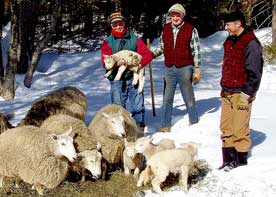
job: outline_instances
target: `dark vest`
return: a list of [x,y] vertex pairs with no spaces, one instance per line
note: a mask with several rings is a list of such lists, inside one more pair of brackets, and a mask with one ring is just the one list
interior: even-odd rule
[[233,40],[231,38],[227,38],[227,39],[224,44],[224,58],[222,68],[222,74],[221,83],[222,87],[225,87],[233,89],[236,88],[241,88],[245,85],[247,78],[247,74],[245,68],[245,60],[244,53],[245,49],[250,41],[256,39],[254,33],[250,31],[242,35],[241,36],[237,42],[233,44]]
[[183,67],[185,66],[194,64],[193,60],[192,51],[191,53],[190,43],[192,35],[193,26],[186,22],[185,22],[178,32],[175,47],[174,46],[173,33],[171,23],[165,24],[162,37],[164,45],[164,49],[165,65],[170,68],[173,64],[177,67]]
[[[137,51],[136,47],[138,37],[132,33],[128,32],[121,38],[117,38],[115,37],[111,34],[107,37],[106,41],[107,41],[112,50],[112,54],[113,54],[121,50],[126,50]],[[122,74],[121,81],[125,81],[131,79],[133,76],[133,72],[126,69],[126,71]],[[111,74],[108,78],[109,80],[113,81],[118,71],[118,68],[117,68],[113,70]]]

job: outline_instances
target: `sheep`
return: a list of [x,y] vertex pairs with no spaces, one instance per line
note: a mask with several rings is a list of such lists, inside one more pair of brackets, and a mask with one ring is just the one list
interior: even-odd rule
[[124,150],[123,155],[123,159],[124,171],[125,175],[129,175],[132,169],[133,171],[134,169],[134,176],[138,178],[141,169],[142,170],[144,166],[144,157],[143,155],[139,153],[135,153],[135,143],[133,142],[128,142],[126,138],[124,138],[125,149]]
[[74,171],[81,171],[82,177],[81,181],[85,181],[85,174],[86,176],[85,170],[87,169],[91,174],[94,179],[98,179],[102,175],[101,170],[101,163],[102,157],[101,148],[101,144],[97,142],[94,136],[89,132],[88,128],[82,120],[75,118],[65,114],[57,114],[47,118],[41,125],[42,130],[49,132],[54,130],[58,134],[70,127],[72,127],[74,132],[70,133],[74,140],[74,145],[78,154],[78,160],[71,169]]
[[4,114],[0,112],[0,134],[4,132],[4,131],[8,129],[12,128],[14,127],[10,124],[9,119],[11,119],[13,115],[14,114]]
[[97,139],[103,137],[103,136],[111,138],[121,138],[125,136],[127,137],[131,137],[136,138],[139,132],[138,126],[137,125],[135,121],[127,110],[121,106],[117,104],[109,104],[100,109],[90,123],[88,127],[90,131],[90,132],[94,133]]
[[129,50],[122,50],[118,52],[111,55],[104,55],[104,59],[105,67],[108,71],[104,76],[107,77],[111,74],[114,69],[115,64],[120,60],[124,60],[125,61],[125,65],[121,65],[119,68],[114,80],[116,81],[120,80],[121,77],[123,73],[126,69],[133,71],[133,80],[132,85],[137,85],[139,81],[138,89],[138,93],[142,92],[144,88],[145,80],[144,74],[145,70],[140,64],[141,60],[142,60],[142,56],[136,52]]
[[77,88],[68,86],[69,87],[64,87],[51,92],[48,94],[35,101],[32,106],[29,110],[24,118],[20,122],[17,126],[27,125],[31,125],[39,127],[44,120],[51,115],[58,114],[67,114],[80,119],[84,121],[85,120],[87,105],[87,100],[85,95],[79,90]]
[[0,187],[3,187],[3,180],[5,177],[9,177],[22,180],[27,183],[32,184],[40,195],[43,195],[44,188],[53,188],[59,185],[66,177],[68,169],[68,160],[73,163],[76,158],[76,152],[73,143],[73,138],[69,136],[72,130],[70,128],[66,133],[59,135],[42,132],[40,128],[28,125],[28,126],[17,127],[8,130],[0,135]]
[[142,153],[145,157],[146,161],[148,161],[151,156],[158,152],[163,151],[161,150],[171,149],[175,148],[175,144],[174,144],[173,140],[167,139],[160,140],[157,144],[153,144],[152,142],[152,138],[149,136],[145,136],[147,137],[142,137],[136,140],[135,143],[135,152],[138,153]]
[[190,168],[193,166],[194,159],[197,154],[198,144],[194,143],[187,143],[186,147],[164,150],[156,153],[147,161],[147,165],[144,171],[142,171],[139,177],[137,184],[138,188],[144,184],[147,184],[151,179],[151,183],[154,190],[156,192],[161,196],[163,196],[163,193],[159,185],[164,182],[169,174],[170,173],[176,174],[180,174],[180,179],[179,181],[182,186],[184,191],[187,192],[188,190],[188,176]]
[[[124,141],[122,137],[125,136],[128,140],[132,141],[136,139],[139,130],[134,119],[130,115],[130,113],[121,106],[116,104],[110,104],[105,106],[99,110],[91,122],[88,127],[93,136],[101,143],[102,147],[103,163],[107,164],[107,171],[111,171],[115,168],[121,166],[123,155],[124,145]],[[114,128],[114,124],[118,126]]]

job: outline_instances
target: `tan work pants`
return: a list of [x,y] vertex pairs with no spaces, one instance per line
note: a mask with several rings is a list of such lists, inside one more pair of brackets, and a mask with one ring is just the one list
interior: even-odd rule
[[238,110],[237,107],[237,101],[239,97],[239,93],[233,93],[233,94],[222,97],[222,103],[220,128],[222,132],[221,136],[222,144],[223,147],[235,147],[235,149],[239,152],[248,152],[250,148],[251,144],[251,140],[249,135],[250,131],[249,125],[250,117],[251,113],[252,103],[250,105],[248,110]]

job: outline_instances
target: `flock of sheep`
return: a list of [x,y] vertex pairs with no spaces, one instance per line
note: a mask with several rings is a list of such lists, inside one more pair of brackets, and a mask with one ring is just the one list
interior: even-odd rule
[[133,173],[137,180],[137,187],[151,183],[152,187],[158,194],[163,195],[160,186],[166,179],[170,173],[179,174],[179,183],[183,186],[183,190],[187,192],[188,188],[188,177],[195,172],[206,167],[206,163],[198,162],[195,159],[197,154],[198,144],[194,143],[190,143],[182,144],[177,148],[172,140],[166,139],[162,140],[156,144],[153,144],[151,137],[140,137],[139,130],[130,113],[120,106],[115,104],[108,105],[99,110],[88,126],[84,123],[87,107],[87,102],[86,97],[79,89],[72,87],[65,87],[54,91],[34,102],[34,103],[25,116],[16,127],[12,126],[5,115],[0,112],[0,188],[3,187],[5,178],[12,178],[17,188],[22,180],[23,181],[32,185],[37,190],[38,194],[42,195],[45,188],[49,189],[57,187],[61,182],[65,180],[70,171],[80,172],[82,176],[81,181],[84,181],[88,171],[93,179],[106,179],[107,174],[115,170],[123,168],[125,176]]

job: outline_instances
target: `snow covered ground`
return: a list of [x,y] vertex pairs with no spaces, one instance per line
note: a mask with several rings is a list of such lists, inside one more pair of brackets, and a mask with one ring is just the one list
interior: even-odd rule
[[[160,133],[156,131],[159,128],[163,86],[162,76],[164,71],[163,56],[153,60],[153,75],[156,110],[157,116],[153,117],[152,112],[149,76],[149,69],[146,70],[145,102],[146,110],[146,133],[153,136],[157,140],[165,138],[173,139],[177,143],[193,141],[201,144],[198,158],[206,160],[212,169],[204,179],[191,187],[187,195],[177,187],[172,188],[164,193],[166,197],[187,196],[191,197],[195,196],[242,197],[268,197],[276,196],[276,142],[276,126],[274,113],[276,109],[276,65],[265,65],[260,89],[253,105],[251,123],[251,135],[253,142],[248,165],[228,172],[220,171],[216,169],[222,162],[219,124],[220,118],[220,75],[223,52],[222,46],[227,34],[223,30],[201,40],[202,64],[203,75],[200,84],[195,86],[196,102],[200,119],[198,124],[188,126],[187,112],[178,88],[174,101],[172,133]],[[40,97],[55,89],[66,86],[75,86],[85,93],[88,99],[88,110],[86,120],[87,125],[99,109],[105,105],[110,103],[109,82],[103,77],[104,73],[100,58],[100,51],[85,53],[63,54],[43,54],[36,72],[35,72],[32,86],[29,90],[23,86],[24,75],[16,75],[16,92],[14,100],[5,101],[0,96],[0,111],[4,113],[15,113],[15,117],[10,121],[15,125],[23,118],[35,99]],[[269,44],[271,40],[271,27],[256,32],[263,45]],[[9,36],[4,33],[2,43],[3,51],[7,50]],[[150,191],[146,191],[146,196],[159,196]],[[152,48],[156,47],[158,39],[152,43]]]

